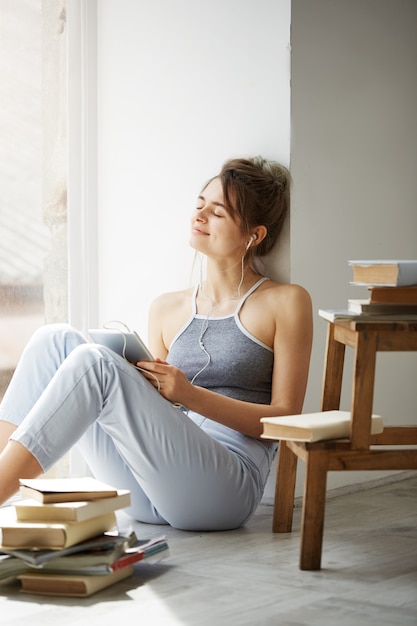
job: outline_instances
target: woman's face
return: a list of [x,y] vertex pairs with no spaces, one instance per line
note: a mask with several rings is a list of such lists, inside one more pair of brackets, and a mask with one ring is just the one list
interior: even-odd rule
[[221,182],[219,178],[214,178],[203,190],[197,200],[197,205],[192,215],[191,222],[191,231],[190,246],[210,257],[217,257],[242,256],[246,248],[248,236],[243,233],[240,224],[235,221],[225,206]]

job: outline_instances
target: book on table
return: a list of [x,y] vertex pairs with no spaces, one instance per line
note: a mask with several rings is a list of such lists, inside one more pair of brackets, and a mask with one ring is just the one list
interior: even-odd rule
[[372,286],[368,287],[369,293],[369,303],[394,304],[417,305],[417,285],[413,286],[399,287],[394,287]]
[[92,500],[117,496],[117,489],[91,477],[76,478],[48,479],[44,478],[34,479],[20,479],[20,492],[22,496],[34,499],[42,503],[50,503]]
[[387,322],[406,321],[413,322],[417,321],[417,313],[394,313],[390,314],[386,313],[355,313],[347,308],[345,309],[318,309],[319,316],[330,322],[345,321],[360,321],[370,323]]
[[405,286],[413,285],[417,285],[417,260],[349,260],[348,263],[351,267],[353,271],[353,279],[350,284],[363,285]]
[[78,522],[93,518],[110,512],[128,507],[130,504],[130,492],[127,490],[118,490],[116,496],[90,500],[86,500],[66,502],[59,502],[43,504],[37,500],[31,499],[24,499],[16,502],[15,505],[16,516],[18,521],[59,521]]
[[417,304],[376,303],[372,303],[367,299],[348,299],[348,311],[354,313],[358,314],[381,315],[402,315],[406,314],[413,315],[417,315]]
[[[266,439],[283,440],[289,440],[301,442],[314,442],[323,440],[345,438],[350,436],[350,429],[351,415],[350,411],[332,410],[321,412],[297,415],[270,417],[264,417],[260,419],[263,426],[263,433],[261,437]],[[380,434],[383,430],[383,420],[381,416],[377,415],[372,415],[371,426],[371,434]]]

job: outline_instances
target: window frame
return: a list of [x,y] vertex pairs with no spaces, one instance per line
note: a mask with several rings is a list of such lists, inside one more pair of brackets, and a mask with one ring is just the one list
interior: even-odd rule
[[[97,190],[97,5],[96,0],[69,0],[66,7],[67,19],[67,149],[68,165],[67,178],[68,200],[68,322],[84,333],[98,324],[98,213]],[[89,475],[88,465],[75,445],[70,452],[70,475]]]
[[97,0],[70,0],[67,4],[67,65],[68,175],[68,280],[69,305],[68,318],[71,324],[83,332],[96,325],[98,320],[98,213],[97,190]]

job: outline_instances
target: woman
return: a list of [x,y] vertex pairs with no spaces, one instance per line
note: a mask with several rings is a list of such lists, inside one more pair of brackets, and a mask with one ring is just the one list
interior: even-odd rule
[[164,524],[187,530],[221,530],[239,527],[252,516],[262,497],[276,445],[261,439],[260,417],[301,413],[306,386],[312,339],[311,300],[301,286],[276,283],[258,274],[254,260],[270,250],[281,231],[289,200],[289,175],[281,165],[258,158],[230,160],[203,188],[191,219],[191,246],[207,258],[206,278],[196,288],[163,295],[152,304],[149,320],[149,347],[157,360],[137,363],[140,373],[133,366],[103,346],[87,343],[82,335],[67,325],[48,325],[36,332],[23,354],[0,408],[0,503],[17,491],[19,477],[34,477],[50,468],[77,441],[93,473],[99,479],[131,490],[131,515],[143,522]]

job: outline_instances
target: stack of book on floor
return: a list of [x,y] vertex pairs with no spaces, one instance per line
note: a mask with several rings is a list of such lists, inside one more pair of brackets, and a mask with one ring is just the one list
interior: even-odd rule
[[132,575],[134,564],[145,559],[158,560],[166,556],[168,547],[164,537],[139,541],[134,533],[124,535],[117,532],[117,521],[115,511],[130,506],[130,491],[119,490],[88,477],[77,479],[44,479],[22,480],[20,489],[23,499],[16,501],[14,505],[0,508],[0,582],[16,578],[21,582],[21,591],[52,595],[88,596]]
[[365,286],[368,291],[368,297],[363,299],[348,299],[348,305],[346,309],[319,309],[319,315],[331,322],[339,320],[394,321],[417,321],[417,260],[372,260],[368,261],[352,260],[348,262],[353,271],[353,278],[350,284],[356,286]]

